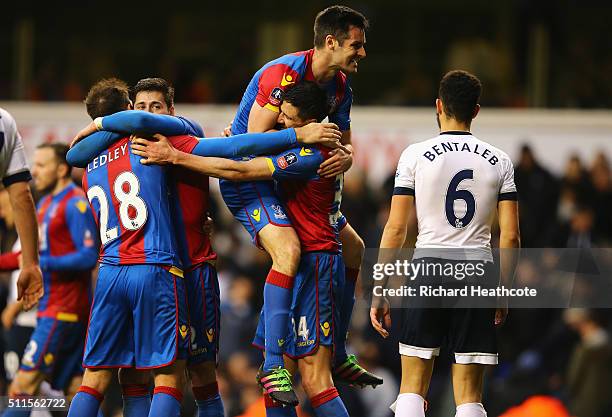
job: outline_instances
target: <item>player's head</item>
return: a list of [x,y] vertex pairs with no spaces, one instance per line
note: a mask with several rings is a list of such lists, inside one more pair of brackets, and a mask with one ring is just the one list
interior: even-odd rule
[[279,123],[288,128],[304,126],[309,123],[322,121],[328,114],[330,107],[326,92],[314,82],[308,81],[300,81],[283,93],[283,101],[280,106]]
[[174,115],[174,89],[165,79],[159,78],[146,78],[140,80],[132,89],[132,99],[134,103],[134,109],[146,111],[158,114]]
[[93,119],[116,113],[124,110],[131,109],[131,102],[129,98],[129,90],[127,84],[123,81],[116,78],[107,78],[99,81],[92,86],[87,95],[85,102],[88,114]]
[[369,28],[369,23],[364,15],[348,7],[336,5],[327,8],[322,11],[316,16],[314,26],[314,45],[317,50],[322,51],[330,55],[331,65],[341,70],[346,73],[352,73],[357,72],[358,61],[366,57],[365,46],[366,41],[364,32]]
[[43,144],[38,146],[34,154],[33,160],[32,175],[34,179],[35,188],[40,192],[47,192],[52,190],[60,180],[70,179],[71,167],[66,160],[66,156],[69,148],[66,144],[56,143]]
[[482,87],[480,80],[475,76],[465,71],[459,70],[454,70],[445,74],[440,82],[438,97],[436,101],[436,109],[439,126],[440,124],[440,119],[453,120],[469,127],[479,111],[480,107],[479,103]]

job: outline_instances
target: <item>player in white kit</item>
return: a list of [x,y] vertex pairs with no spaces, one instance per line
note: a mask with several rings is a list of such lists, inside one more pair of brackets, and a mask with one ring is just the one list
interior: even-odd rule
[[[402,154],[398,165],[390,214],[382,236],[380,248],[403,248],[411,212],[416,209],[418,233],[413,261],[420,259],[430,263],[457,266],[461,264],[483,264],[490,275],[493,262],[491,250],[491,225],[497,213],[499,219],[500,233],[500,280],[507,288],[511,283],[517,260],[516,248],[520,246],[517,193],[512,162],[504,152],[470,134],[471,121],[478,114],[481,84],[476,77],[464,71],[451,71],[441,79],[436,108],[440,133],[437,137],[409,146]],[[503,324],[507,314],[506,301],[493,299],[490,308],[404,308],[399,348],[402,365],[402,381],[395,411],[398,417],[424,417],[425,399],[429,387],[434,361],[443,343],[451,349],[455,358],[452,375],[457,417],[483,417],[487,415],[482,404],[483,377],[487,365],[497,365],[497,347],[494,327]],[[374,297],[370,316],[373,327],[386,338],[391,324],[388,300]]]
[[24,148],[15,121],[7,111],[0,107],[0,177],[8,192],[14,214],[16,227],[21,244],[21,256],[22,262],[20,274],[17,281],[18,299],[23,301],[23,307],[27,310],[34,306],[43,295],[42,274],[39,266],[38,247],[38,227],[35,208],[29,185],[31,177],[25,154]]

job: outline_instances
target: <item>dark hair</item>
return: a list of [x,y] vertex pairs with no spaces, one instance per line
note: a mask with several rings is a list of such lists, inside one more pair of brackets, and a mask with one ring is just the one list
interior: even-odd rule
[[53,152],[55,157],[59,164],[63,164],[67,166],[68,170],[66,176],[70,176],[71,171],[72,167],[68,163],[66,159],[67,154],[69,150],[69,145],[62,143],[43,143],[38,146],[37,149],[51,149]]
[[86,104],[87,112],[92,119],[112,114],[121,111],[126,110],[129,104],[129,93],[127,84],[123,81],[116,78],[107,78],[99,81],[91,87],[84,102]]
[[330,110],[330,104],[326,93],[317,83],[310,81],[300,81],[287,90],[283,94],[283,101],[290,103],[298,109],[298,116],[304,121],[311,119],[315,119],[319,122],[323,120],[328,114]]
[[153,77],[154,78],[147,78],[139,80],[136,84],[131,90],[131,96],[133,101],[135,102],[136,96],[139,92],[146,91],[156,91],[162,93],[164,97],[164,100],[168,108],[172,107],[174,103],[174,89],[165,79]]
[[442,101],[446,115],[460,122],[466,123],[470,123],[474,115],[475,109],[479,102],[482,88],[480,80],[475,76],[465,71],[459,70],[455,70],[446,73],[440,82],[439,91],[439,97]]
[[365,31],[369,27],[369,23],[366,17],[362,14],[346,6],[335,5],[329,7],[318,13],[315,19],[314,28],[314,47],[323,47],[327,35],[333,35],[341,45],[347,39],[350,26],[355,26]]

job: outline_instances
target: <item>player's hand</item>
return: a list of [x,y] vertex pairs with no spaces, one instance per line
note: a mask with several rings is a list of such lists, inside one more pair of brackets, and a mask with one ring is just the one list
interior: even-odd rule
[[508,314],[508,309],[507,307],[503,307],[501,308],[497,308],[495,314],[495,323],[494,321],[495,326],[502,326],[505,322],[507,318]]
[[230,122],[230,124],[223,129],[221,136],[225,137],[229,137],[232,136],[232,123],[234,122]]
[[131,141],[132,152],[136,155],[143,157],[140,162],[145,165],[155,164],[162,165],[172,163],[174,157],[177,151],[168,140],[166,137],[160,134],[156,134],[152,137],[156,140],[151,140],[134,136],[130,137]]
[[214,228],[214,222],[213,220],[207,212],[207,216],[204,222],[203,226],[203,230],[204,232],[209,238],[210,239],[212,235]]
[[23,266],[19,275],[17,282],[17,288],[18,292],[17,301],[22,301],[24,310],[28,310],[35,306],[38,301],[44,294],[44,289],[42,279],[42,273],[38,264]]
[[329,153],[330,157],[321,164],[317,172],[321,177],[328,178],[332,178],[349,170],[353,162],[353,158],[351,152],[345,152],[344,149],[335,149]]
[[22,310],[22,303],[18,301],[6,306],[2,312],[1,319],[4,329],[9,330],[12,326],[14,322],[16,317]]
[[337,125],[332,123],[310,123],[310,124],[300,127],[295,128],[295,130],[298,142],[305,144],[336,144],[338,145],[329,147],[338,147],[342,134]]
[[377,332],[384,338],[386,338],[390,335],[388,329],[390,329],[392,324],[391,322],[390,307],[389,303],[387,299],[383,297],[373,298],[372,302],[372,306],[370,310],[370,317],[372,325]]
[[74,137],[69,146],[71,148],[84,138],[94,133],[98,130],[96,125],[93,120],[91,123],[77,133],[78,134]]

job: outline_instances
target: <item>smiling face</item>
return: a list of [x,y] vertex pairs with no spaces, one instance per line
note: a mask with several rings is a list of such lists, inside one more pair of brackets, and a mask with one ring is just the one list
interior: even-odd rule
[[305,125],[309,123],[301,119],[299,115],[299,109],[291,103],[285,101],[281,103],[278,123],[288,128],[300,127]]
[[174,106],[168,107],[162,92],[158,91],[141,91],[136,94],[134,106],[134,110],[139,110],[146,111],[151,113],[169,115],[174,115]]
[[366,57],[366,53],[365,49],[366,39],[364,30],[354,26],[350,26],[347,35],[349,36],[340,44],[337,39],[330,35],[331,40],[333,40],[332,57],[334,64],[340,68],[344,73],[356,73],[358,70],[358,62],[362,59]]

